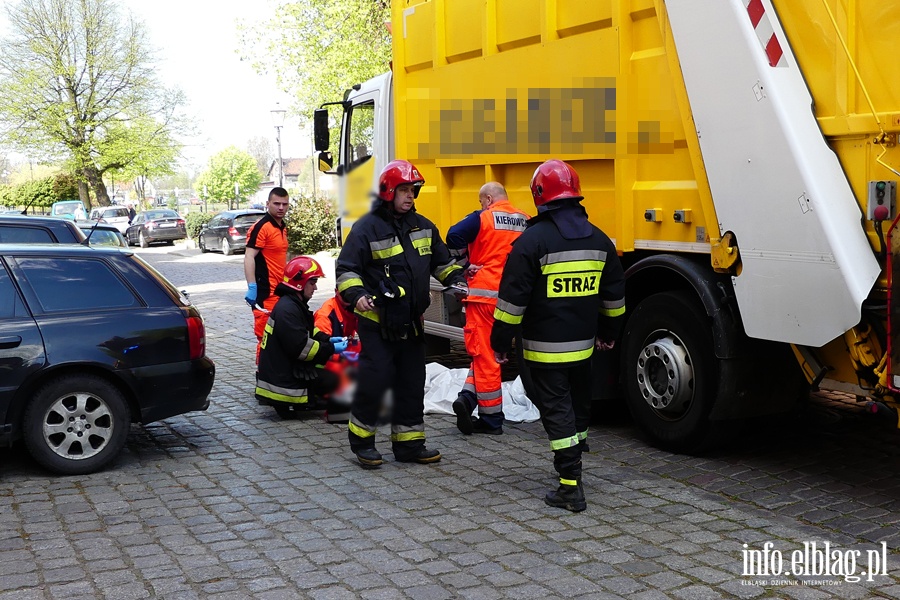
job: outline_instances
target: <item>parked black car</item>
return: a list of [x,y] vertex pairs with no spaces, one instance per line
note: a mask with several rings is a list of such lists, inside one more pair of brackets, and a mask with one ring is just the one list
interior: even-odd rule
[[212,250],[220,250],[226,255],[230,255],[239,250],[244,250],[246,246],[246,235],[251,226],[264,215],[265,211],[250,209],[225,211],[217,214],[206,224],[201,229],[198,239],[198,246],[203,253]]
[[73,221],[56,217],[48,217],[2,214],[0,218],[0,243],[82,243],[85,239],[85,235]]
[[130,245],[138,244],[144,249],[151,243],[162,241],[172,244],[176,240],[187,239],[185,221],[176,211],[169,209],[153,209],[137,213],[125,233],[126,242]]
[[49,470],[68,475],[89,473],[101,469],[122,450],[132,422],[148,423],[192,411],[206,410],[215,372],[215,365],[205,354],[205,326],[198,310],[168,280],[130,251],[70,244],[0,244],[0,444],[10,444],[21,437],[34,459]]

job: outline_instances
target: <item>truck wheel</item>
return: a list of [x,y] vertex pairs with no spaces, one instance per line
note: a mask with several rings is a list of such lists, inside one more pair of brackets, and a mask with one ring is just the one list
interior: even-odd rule
[[103,467],[117,456],[125,444],[130,426],[130,410],[127,402],[120,391],[106,380],[90,375],[63,376],[51,381],[38,390],[24,415],[23,430],[26,447],[35,460],[50,471],[66,475],[77,475],[95,472]]
[[709,417],[717,396],[718,378],[711,331],[711,322],[696,299],[690,293],[678,291],[655,294],[642,301],[630,316],[624,334],[623,363],[627,405],[634,420],[656,445],[673,451],[686,452],[699,450],[712,441],[712,424]]

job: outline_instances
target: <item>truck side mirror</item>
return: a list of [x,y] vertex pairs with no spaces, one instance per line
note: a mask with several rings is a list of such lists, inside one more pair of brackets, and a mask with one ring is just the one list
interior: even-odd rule
[[318,171],[326,173],[330,172],[333,167],[333,160],[331,152],[325,151],[319,152],[318,159]]
[[320,152],[327,151],[330,145],[328,121],[328,110],[320,108],[314,111],[314,137],[315,149]]

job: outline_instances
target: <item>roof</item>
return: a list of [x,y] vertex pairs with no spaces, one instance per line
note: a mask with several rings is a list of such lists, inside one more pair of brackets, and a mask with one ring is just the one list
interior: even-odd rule
[[[282,162],[284,166],[284,177],[298,177],[302,171],[303,167],[309,160],[309,158],[283,158]],[[274,176],[277,172],[277,158],[271,162],[266,175],[274,181]]]

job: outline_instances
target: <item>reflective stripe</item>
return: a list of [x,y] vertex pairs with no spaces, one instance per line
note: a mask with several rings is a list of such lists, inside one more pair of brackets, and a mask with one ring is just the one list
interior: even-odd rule
[[446,278],[455,271],[462,270],[462,267],[458,264],[454,262],[445,265],[441,265],[436,268],[433,273],[436,279],[437,279],[443,283]]
[[525,306],[521,306],[515,305],[507,301],[502,299],[498,299],[497,308],[510,315],[520,317],[524,315],[526,308]]
[[592,250],[577,250],[549,253],[540,258],[540,262],[543,272],[543,266],[552,264],[582,261],[597,261],[605,263],[606,259],[606,252],[602,250]]
[[425,439],[424,426],[424,421],[423,423],[411,426],[396,425],[392,425],[391,442],[405,442]]
[[555,451],[577,446],[579,442],[577,434],[570,437],[554,440],[550,440],[551,450]]
[[601,273],[597,271],[589,271],[585,272],[570,272],[562,274],[550,274],[547,278],[547,298],[595,296],[599,291],[599,285]]
[[559,481],[561,485],[573,486],[577,486],[578,482],[579,481],[575,480],[565,479],[561,477]]
[[306,388],[288,388],[277,386],[261,380],[259,380],[255,390],[255,394],[273,400],[284,402],[299,404],[303,404],[308,402],[308,393]]
[[342,292],[351,287],[357,287],[355,286],[363,287],[364,285],[360,276],[353,272],[346,272],[337,278],[337,285],[338,291]]
[[403,249],[398,238],[395,236],[387,240],[370,242],[369,246],[373,259],[386,259],[403,253]]
[[470,367],[462,390],[470,392],[474,395],[476,391],[474,379],[474,370]]
[[357,309],[353,312],[360,317],[365,318],[376,323],[380,323],[380,319],[378,314],[375,310],[367,311],[361,311]]
[[603,301],[599,310],[599,313],[604,316],[613,317],[622,315],[625,311],[625,300],[623,297],[621,300],[611,301]]
[[567,273],[590,272],[601,273],[605,265],[605,261],[584,260],[580,261],[574,261],[554,263],[540,266],[542,274]]
[[577,438],[578,436],[579,441],[584,441],[587,439],[588,435],[588,431],[584,430],[577,433]]
[[573,362],[587,359],[591,356],[594,348],[594,339],[566,342],[542,342],[523,339],[523,357],[534,362],[549,363]]
[[513,315],[506,312],[497,307],[494,311],[493,315],[495,320],[501,321],[513,325],[517,325],[521,323],[524,317],[520,315]]
[[374,436],[376,432],[376,428],[373,426],[367,426],[359,421],[351,414],[348,426],[349,431],[360,438],[366,438]]
[[304,347],[301,351],[298,357],[299,360],[308,361],[313,359],[318,352],[319,348],[319,342],[310,338],[308,338],[306,343]]
[[526,229],[528,217],[521,213],[515,213],[496,211],[492,211],[492,221],[494,229],[521,232]]
[[468,296],[474,296],[490,298],[498,298],[498,292],[493,290],[482,289],[476,288],[469,288]]
[[496,390],[487,392],[483,392],[477,393],[476,397],[479,401],[482,400],[491,400],[499,398],[502,398],[502,392],[501,388]]
[[432,229],[424,229],[426,230],[414,231],[409,234],[410,239],[414,248],[418,251],[420,255],[424,255],[431,254],[432,236]]

